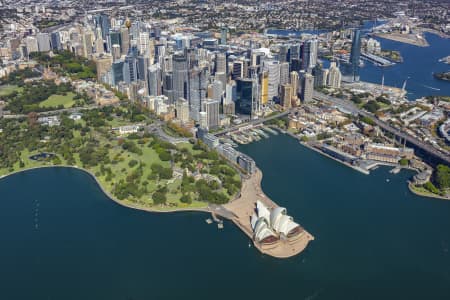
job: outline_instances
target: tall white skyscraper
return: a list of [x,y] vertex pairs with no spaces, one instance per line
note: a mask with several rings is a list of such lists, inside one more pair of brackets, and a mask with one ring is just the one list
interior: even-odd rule
[[270,102],[274,97],[278,96],[278,90],[280,83],[280,65],[278,61],[266,60],[265,60],[263,64],[265,70],[267,70],[268,74],[268,96]]

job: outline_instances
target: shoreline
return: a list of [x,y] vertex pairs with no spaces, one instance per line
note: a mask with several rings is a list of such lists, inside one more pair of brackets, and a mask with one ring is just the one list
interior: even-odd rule
[[[267,247],[264,245],[259,245],[253,238],[253,233],[250,226],[248,209],[253,212],[257,200],[261,200],[271,207],[279,207],[276,203],[266,196],[262,190],[261,182],[262,178],[262,173],[258,168],[256,173],[252,174],[249,178],[245,178],[242,183],[242,187],[238,197],[223,205],[217,206],[206,204],[206,207],[192,208],[180,208],[165,210],[152,209],[152,208],[131,204],[125,200],[122,201],[117,199],[104,188],[101,183],[91,171],[77,166],[63,165],[44,165],[15,171],[0,177],[0,180],[10,176],[38,169],[51,168],[67,168],[79,170],[86,173],[92,178],[103,193],[111,200],[115,203],[123,207],[151,213],[198,212],[211,214],[215,221],[218,216],[228,220],[235,224],[241,231],[251,239],[256,249],[262,253],[278,259],[283,258],[289,258],[300,254],[307,246],[310,241],[315,239],[312,235],[305,230],[298,236],[294,239],[285,241],[281,240]],[[239,217],[241,207],[245,207],[245,217]]]
[[411,38],[406,36],[406,37],[398,35],[394,35],[390,33],[374,33],[373,36],[397,42],[411,45],[419,47],[429,47],[430,45],[424,36],[421,40],[417,38],[413,39]]
[[206,208],[182,208],[163,210],[154,209],[138,205],[134,205],[126,202],[128,200],[120,200],[116,198],[112,195],[103,187],[101,183],[92,172],[88,170],[81,167],[68,165],[44,165],[15,171],[0,177],[0,180],[4,179],[10,176],[25,172],[39,169],[50,168],[67,168],[79,170],[85,172],[93,178],[97,185],[100,189],[109,199],[118,204],[124,207],[132,209],[150,212],[155,213],[163,213],[188,212],[204,212],[209,213],[211,212],[206,204]]
[[430,198],[441,200],[445,200],[450,201],[450,198],[434,194],[423,193],[418,191],[414,189],[414,184],[410,181],[408,181],[408,187],[410,191],[414,194],[418,196]]
[[[291,133],[287,131],[278,128],[276,129],[293,138],[298,140],[301,145],[324,156],[342,164],[343,165],[351,168],[361,173],[366,175],[370,175],[370,170],[366,170],[349,164],[331,156],[310,145],[306,143],[301,141],[298,137]],[[450,200],[450,198],[434,194],[421,193],[421,192],[414,190],[412,182],[408,180],[408,189],[414,194],[418,196],[437,199],[442,200]],[[399,167],[397,166],[381,162],[377,162],[376,166],[380,165],[384,166]],[[401,169],[405,169],[413,171],[419,173],[416,169],[409,167],[403,167],[402,165]]]

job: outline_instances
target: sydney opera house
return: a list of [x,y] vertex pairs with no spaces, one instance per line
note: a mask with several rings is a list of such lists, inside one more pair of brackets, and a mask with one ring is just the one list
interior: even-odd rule
[[271,244],[275,243],[279,240],[293,239],[299,236],[304,230],[300,225],[294,222],[292,217],[288,216],[285,208],[281,207],[277,207],[273,209],[270,209],[258,200],[256,203],[256,208],[254,213],[251,218],[251,228],[252,226],[255,241],[261,244]]

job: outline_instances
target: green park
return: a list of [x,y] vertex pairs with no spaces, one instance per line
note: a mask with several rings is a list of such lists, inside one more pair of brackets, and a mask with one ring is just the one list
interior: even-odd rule
[[[0,135],[2,142],[0,146],[0,176],[36,167],[69,166],[81,168],[92,174],[105,192],[117,201],[129,206],[164,211],[207,207],[208,203],[224,204],[234,198],[239,192],[241,185],[240,174],[214,151],[209,150],[204,144],[193,139],[189,142],[174,144],[165,141],[145,130],[142,125],[141,130],[121,136],[118,131],[113,129],[116,124],[133,124],[137,118],[145,124],[151,124],[153,120],[151,116],[140,108],[129,104],[115,108],[109,107],[82,111],[82,119],[76,121],[71,119],[64,112],[60,117],[60,126],[50,126],[39,124],[36,113],[31,113],[24,119],[1,119],[0,126],[3,131]],[[38,156],[44,152],[48,156]]]

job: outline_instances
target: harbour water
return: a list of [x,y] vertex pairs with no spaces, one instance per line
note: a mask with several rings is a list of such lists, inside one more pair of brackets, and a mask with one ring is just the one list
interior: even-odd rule
[[[383,75],[385,80],[385,85],[401,88],[406,80],[407,96],[409,100],[414,100],[425,96],[434,95],[450,95],[450,82],[439,80],[433,77],[433,73],[450,71],[450,66],[438,60],[449,55],[450,55],[450,39],[442,38],[435,34],[425,33],[425,37],[430,45],[429,47],[420,47],[380,38],[374,38],[381,42],[382,49],[389,50],[399,50],[405,62],[388,67],[380,67],[366,61],[364,66],[360,71],[360,80],[381,84]],[[302,33],[319,34],[323,31],[311,30],[300,31],[280,30],[269,30],[268,33],[288,36],[293,37],[299,37]],[[375,22],[366,22],[362,28],[364,33],[370,32]],[[324,66],[329,67],[329,61],[324,61]],[[381,25],[379,21],[376,25]]]
[[450,201],[421,198],[410,193],[405,182],[413,174],[404,170],[394,176],[387,168],[379,168],[370,175],[361,174],[302,146],[295,140],[282,134],[240,147],[240,150],[252,156],[264,174],[262,185],[266,194],[283,207],[316,238],[301,255],[285,260],[275,259],[261,254],[249,245],[248,238],[231,223],[225,222],[223,231],[205,223],[205,214],[195,213],[156,214],[138,211],[122,207],[107,198],[89,175],[78,170],[58,168],[34,170],[0,179],[0,299],[239,299],[276,299],[283,297],[294,299],[450,299]]

